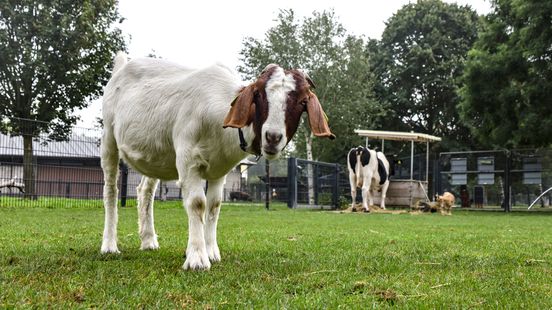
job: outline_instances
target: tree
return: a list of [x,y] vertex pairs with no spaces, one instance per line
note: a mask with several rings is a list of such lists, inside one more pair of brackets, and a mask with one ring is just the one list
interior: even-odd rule
[[480,36],[469,54],[463,79],[464,84],[461,90],[462,101],[459,106],[463,120],[482,144],[493,147],[544,147],[552,145],[552,100],[550,96],[552,89],[552,2],[548,1],[529,0],[525,1],[505,0],[494,0],[493,5],[494,11],[486,17]]
[[372,70],[378,79],[374,89],[379,102],[390,106],[391,111],[387,115],[385,129],[393,130],[422,132],[443,137],[442,149],[455,149],[469,143],[469,131],[460,121],[456,106],[459,101],[457,93],[459,86],[458,77],[462,75],[464,61],[470,48],[477,37],[478,15],[470,7],[444,3],[439,0],[421,0],[416,3],[407,4],[395,13],[388,21],[380,42],[371,40],[367,46],[371,57]]
[[310,16],[298,22],[292,10],[283,10],[278,13],[277,25],[267,31],[264,40],[258,40],[250,37],[245,39],[241,54],[241,64],[237,70],[247,79],[254,79],[267,64],[276,63],[285,68],[303,68],[316,83],[315,91],[329,118],[330,127],[338,139],[331,141],[324,139],[314,139],[306,122],[301,125],[294,139],[295,151],[298,156],[311,160],[315,159],[325,161],[345,161],[346,149],[363,142],[352,130],[373,127],[385,110],[373,100],[372,91],[373,78],[369,71],[368,58],[365,51],[365,44],[362,38],[349,35],[337,19],[333,11],[315,12]]
[[77,120],[74,111],[87,106],[88,101],[98,97],[109,76],[108,68],[116,51],[124,49],[125,45],[121,31],[113,26],[116,21],[122,21],[117,10],[117,0],[88,1],[77,2],[69,0],[46,1],[28,0],[8,0],[0,3],[0,110],[4,124],[4,131],[9,130],[11,135],[22,135],[24,140],[24,178],[26,191],[31,197],[34,193],[34,175],[32,163],[32,139],[42,133],[48,133],[52,139],[60,140],[65,138]]

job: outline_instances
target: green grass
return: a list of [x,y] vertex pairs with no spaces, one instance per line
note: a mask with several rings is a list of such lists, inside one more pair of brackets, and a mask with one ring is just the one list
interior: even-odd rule
[[437,215],[343,214],[329,212],[290,210],[281,205],[268,212],[260,205],[226,204],[222,208],[218,238],[223,260],[206,272],[188,272],[181,270],[187,233],[187,222],[184,210],[176,203],[156,204],[156,223],[161,249],[157,251],[140,251],[135,208],[120,208],[119,243],[120,255],[99,255],[103,222],[103,209],[95,207],[65,208],[0,207],[0,307],[107,308],[178,308],[182,307],[199,308],[364,308],[392,306],[402,308],[482,308],[543,309],[552,307],[552,217],[548,214],[485,212],[458,212],[449,217]]

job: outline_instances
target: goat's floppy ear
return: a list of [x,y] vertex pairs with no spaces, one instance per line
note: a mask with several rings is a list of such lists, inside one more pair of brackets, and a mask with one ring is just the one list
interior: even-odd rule
[[242,89],[234,100],[231,104],[230,110],[226,116],[224,120],[223,128],[231,127],[234,128],[241,128],[246,126],[251,114],[251,110],[253,106],[255,86],[254,83]]
[[327,122],[327,117],[323,110],[319,101],[317,97],[313,92],[309,92],[309,98],[307,104],[307,110],[310,128],[314,135],[320,137],[328,137],[331,139],[335,139],[335,135],[331,132]]

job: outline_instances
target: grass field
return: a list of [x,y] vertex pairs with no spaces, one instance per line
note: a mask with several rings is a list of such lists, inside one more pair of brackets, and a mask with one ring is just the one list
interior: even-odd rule
[[181,270],[187,233],[186,212],[176,203],[156,204],[156,223],[161,249],[157,251],[143,252],[138,249],[137,216],[134,208],[120,208],[119,243],[120,255],[100,255],[99,250],[103,225],[103,209],[95,207],[47,208],[0,207],[0,308],[40,307],[71,308],[151,307],[166,308],[362,308],[396,306],[400,308],[552,308],[552,216],[548,214],[485,212],[457,212],[452,216],[399,214],[342,214],[330,212],[290,210],[281,205],[268,212],[260,205],[224,205],[219,223],[219,244],[223,260],[207,272],[188,272]]

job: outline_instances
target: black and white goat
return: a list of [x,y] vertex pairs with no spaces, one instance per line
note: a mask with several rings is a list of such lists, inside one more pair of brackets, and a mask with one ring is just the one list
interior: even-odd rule
[[386,194],[389,184],[389,180],[390,166],[388,161],[383,153],[372,150],[359,146],[350,150],[347,157],[352,200],[352,206],[354,209],[355,205],[357,187],[362,189],[362,204],[365,211],[369,211],[369,207],[373,205],[373,190],[381,190],[381,202],[380,207],[385,210],[385,204]]
[[[117,238],[117,187],[118,165],[120,157],[133,168],[144,175],[137,190],[141,250],[157,249],[159,245],[154,227],[153,198],[159,179],[170,180],[177,179],[182,190],[183,200],[188,215],[189,235],[184,269],[210,269],[211,262],[220,261],[220,254],[215,235],[226,174],[241,160],[250,154],[262,155],[269,159],[276,159],[297,130],[302,113],[306,110],[312,132],[317,136],[334,138],[327,124],[326,117],[316,96],[311,90],[313,83],[301,70],[286,70],[276,65],[268,65],[256,81],[244,87],[236,76],[227,68],[218,64],[199,70],[190,69],[162,60],[148,58],[133,60],[127,63],[125,54],[119,53],[115,59],[113,75],[106,87],[103,99],[103,116],[104,126],[101,148],[101,160],[105,181],[104,190],[105,224],[101,253],[118,253]],[[208,191],[204,193],[203,180],[208,180]]]

